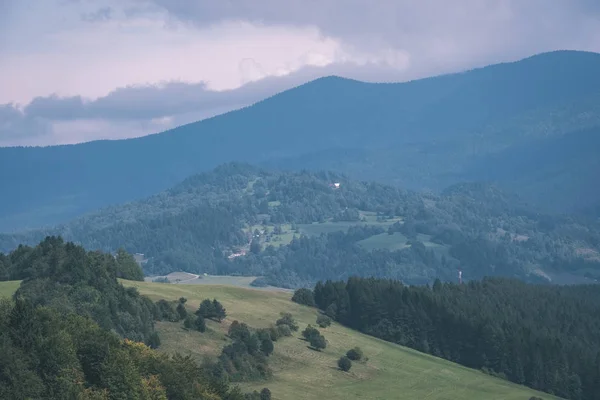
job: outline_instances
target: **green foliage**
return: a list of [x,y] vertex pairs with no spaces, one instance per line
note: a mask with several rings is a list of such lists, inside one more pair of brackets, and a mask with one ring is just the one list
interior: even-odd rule
[[292,331],[297,331],[299,328],[296,322],[291,314],[282,312],[281,314],[281,318],[280,318],[276,321],[276,325],[279,326],[286,326]]
[[315,304],[313,295],[312,290],[305,288],[300,288],[295,291],[293,296],[292,297],[292,301],[297,302],[295,303],[306,305],[314,308]]
[[[512,276],[531,281],[594,278],[600,270],[600,226],[593,213],[588,216],[545,215],[492,185],[474,183],[453,185],[439,194],[418,194],[377,183],[357,182],[337,174],[321,172],[269,172],[241,164],[227,164],[212,171],[192,177],[167,192],[145,200],[102,211],[55,230],[30,232],[25,235],[0,236],[0,248],[11,249],[20,241],[36,242],[47,233],[61,233],[87,246],[111,251],[123,247],[129,251],[144,252],[144,268],[148,274],[163,274],[181,270],[224,275],[239,274],[263,277],[255,283],[295,288],[311,286],[318,280],[337,279],[341,276],[368,276],[401,280],[408,284],[431,284],[434,280],[455,281],[457,268],[462,268],[466,280],[492,275]],[[27,261],[33,250],[23,247],[4,257],[0,265],[0,279],[21,279],[32,275]],[[360,221],[334,222],[335,216],[346,210],[353,210],[361,215]],[[250,252],[248,230],[257,231],[251,241],[262,246],[261,252]],[[315,226],[327,227],[325,236],[314,235]],[[301,231],[294,237],[287,232],[292,224]],[[328,185],[333,181],[343,182],[339,189],[333,189]],[[247,255],[228,258],[234,252]]]
[[326,348],[327,344],[326,340],[324,336],[320,334],[310,335],[309,340],[310,346],[314,349],[318,351],[320,351]]
[[194,321],[193,328],[202,333],[206,331],[206,323],[204,317],[201,315],[197,315]]
[[143,273],[141,269],[137,263],[132,255],[128,253],[123,249],[119,248],[116,255],[117,269],[117,277],[130,280],[143,281],[144,277]]
[[338,361],[338,366],[342,371],[347,372],[351,369],[352,365],[352,362],[350,358],[346,356],[342,356]]
[[348,358],[353,361],[360,361],[363,357],[364,356],[362,350],[361,351],[360,347],[355,347],[352,349],[348,350],[348,352],[346,354],[347,358]]
[[220,322],[226,317],[226,311],[222,304],[215,299],[214,298],[212,302],[210,299],[204,299],[195,314],[202,317],[205,319],[211,319]]
[[135,288],[126,289],[118,283],[117,276],[119,269],[116,259],[112,255],[89,251],[56,237],[49,237],[33,248],[21,246],[9,255],[15,265],[19,265],[19,271],[27,277],[15,294],[15,298],[29,301],[35,306],[49,306],[62,313],[75,313],[92,318],[104,329],[113,330],[123,337],[147,343],[154,332],[154,319],[159,317],[157,307],[147,298],[140,296]]
[[311,325],[309,324],[302,332],[302,336],[308,341],[310,341],[310,338],[317,335],[320,335],[320,332],[315,328]]
[[332,319],[326,315],[320,314],[317,317],[316,322],[321,328],[325,328],[331,325]]
[[600,340],[596,334],[600,327],[600,292],[596,285],[558,286],[526,284],[512,279],[490,278],[461,285],[447,284],[437,285],[435,291],[428,287],[406,286],[397,281],[355,278],[351,278],[346,282],[332,282],[318,283],[314,290],[315,300],[320,309],[336,303],[338,321],[357,330],[462,364],[468,367],[483,370],[490,374],[567,398],[594,400],[600,388]]
[[48,399],[122,399],[139,398],[160,400],[202,398],[218,400],[227,396],[229,389],[225,387],[222,398],[214,389],[216,383],[210,380],[191,359],[178,356],[171,357],[155,352],[141,343],[121,339],[112,333],[102,329],[87,317],[79,316],[72,313],[65,314],[50,307],[36,307],[29,301],[18,299],[13,303],[0,300],[0,398],[7,399],[37,398]]

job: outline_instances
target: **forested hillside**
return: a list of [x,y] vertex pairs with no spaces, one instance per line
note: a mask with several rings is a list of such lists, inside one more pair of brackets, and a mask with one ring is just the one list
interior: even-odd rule
[[[393,278],[409,283],[428,283],[435,279],[456,280],[458,268],[467,280],[493,275],[548,282],[579,281],[600,278],[600,227],[596,218],[544,215],[494,186],[483,184],[460,184],[449,188],[439,195],[415,193],[376,183],[355,181],[339,174],[322,172],[272,172],[241,164],[226,164],[210,172],[191,177],[172,189],[142,201],[109,208],[54,229],[0,236],[0,248],[7,252],[22,243],[33,244],[48,235],[58,235],[81,244],[86,248],[115,252],[121,247],[132,253],[143,253],[145,273],[159,275],[181,270],[194,273],[260,275],[269,284],[289,287],[308,286],[321,279],[342,279],[353,275]],[[3,273],[9,279],[20,279],[18,265]]]
[[[39,148],[0,148],[0,179],[3,183],[3,195],[0,199],[0,230],[5,232],[56,224],[101,207],[142,198],[164,190],[190,175],[230,161],[242,161],[293,169],[308,168],[335,170],[360,179],[383,181],[407,188],[440,190],[459,181],[483,178],[495,180],[541,206],[555,210],[564,210],[591,205],[600,200],[595,179],[600,172],[596,155],[598,145],[600,82],[600,54],[564,51],[543,54],[513,63],[501,64],[462,73],[396,84],[370,84],[333,77],[320,79],[277,95],[244,109],[154,135],[136,139]],[[531,160],[525,149],[546,149]],[[516,174],[508,171],[518,167]]]
[[55,237],[48,237],[33,248],[22,246],[6,256],[0,254],[0,271],[18,274],[23,280],[12,301],[0,298],[0,399],[89,399],[106,400],[129,399],[210,400],[227,399],[234,400],[259,399],[258,393],[245,395],[236,388],[231,389],[226,378],[216,376],[209,365],[199,365],[189,357],[160,354],[151,349],[160,345],[160,338],[154,328],[154,320],[161,318],[161,308],[134,288],[125,288],[116,280],[120,276],[127,278],[140,278],[141,272],[131,256],[121,252],[116,257],[98,252],[91,252]]
[[352,278],[344,282],[319,282],[314,289],[314,300],[318,307],[342,323],[357,330],[474,368],[569,399],[578,400],[600,399],[600,310],[600,285],[559,286],[530,285],[511,279],[487,278],[482,281],[460,285],[435,282],[432,287],[407,287],[396,281]]

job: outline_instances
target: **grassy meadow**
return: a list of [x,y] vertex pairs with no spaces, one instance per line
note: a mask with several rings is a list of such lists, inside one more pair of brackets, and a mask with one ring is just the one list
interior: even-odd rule
[[[156,324],[162,339],[161,351],[185,353],[201,360],[205,357],[217,355],[228,340],[226,334],[229,324],[234,320],[245,322],[253,327],[266,327],[273,323],[282,311],[292,313],[300,326],[300,331],[295,333],[293,337],[281,339],[275,343],[275,351],[270,360],[270,365],[274,372],[273,378],[268,381],[240,385],[247,391],[269,387],[276,399],[399,399],[464,400],[475,399],[498,400],[527,399],[535,395],[547,399],[555,398],[487,375],[479,371],[473,370],[356,332],[334,323],[331,327],[321,329],[328,342],[327,348],[320,353],[309,349],[306,342],[300,339],[300,332],[308,324],[315,324],[317,310],[290,302],[291,293],[270,292],[220,285],[173,285],[124,281],[124,285],[137,287],[139,291],[155,300],[163,298],[171,300],[186,296],[190,311],[195,309],[204,298],[217,298],[227,308],[228,318],[220,324],[209,321],[207,333],[189,332],[182,329],[181,324],[163,323]],[[354,363],[349,373],[340,372],[336,367],[337,359],[354,345],[362,348],[369,361],[362,363]]]
[[[300,332],[309,323],[314,325],[318,310],[292,303],[288,292],[265,291],[222,285],[179,285],[144,282],[122,281],[125,286],[135,287],[143,294],[155,300],[163,298],[170,300],[186,297],[190,311],[195,310],[204,298],[217,298],[227,309],[228,317],[220,324],[211,321],[207,322],[208,330],[204,333],[185,331],[180,323],[158,322],[156,326],[161,336],[162,343],[159,350],[170,353],[177,352],[190,355],[200,361],[207,357],[217,356],[228,341],[226,334],[228,328],[233,319],[245,322],[253,327],[267,327],[279,317],[280,312],[291,312],[301,329],[291,337],[281,339],[275,343],[275,351],[269,361],[274,374],[273,378],[267,381],[241,384],[242,389],[250,391],[267,387],[271,390],[275,399],[367,399],[492,400],[527,400],[533,395],[547,400],[555,397],[495,378],[474,370],[406,348],[365,335],[336,324],[321,330],[328,342],[327,348],[320,353],[309,349],[306,342],[300,339]],[[349,373],[342,372],[336,368],[337,359],[349,349],[356,346],[362,348],[368,360],[364,362],[354,362]],[[18,281],[0,282],[0,297],[10,297],[19,285]]]

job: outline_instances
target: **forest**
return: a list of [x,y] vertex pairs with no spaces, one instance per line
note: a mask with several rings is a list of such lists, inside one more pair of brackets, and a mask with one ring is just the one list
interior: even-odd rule
[[33,248],[22,246],[7,256],[1,256],[0,262],[23,280],[12,300],[0,300],[0,399],[74,399],[115,400],[119,399],[176,400],[245,400],[270,398],[270,391],[243,394],[237,387],[231,386],[229,376],[219,373],[224,368],[218,364],[199,364],[188,356],[160,354],[153,349],[160,345],[160,338],[154,328],[154,321],[163,318],[166,310],[163,304],[155,304],[148,298],[140,295],[135,288],[125,288],[118,282],[117,277],[136,279],[141,277],[141,270],[130,255],[120,251],[116,256],[85,249],[56,237],[48,237]]
[[[52,229],[0,235],[0,250],[11,251],[23,243],[32,245],[49,235],[58,235],[92,249],[115,253],[121,248],[131,253],[144,253],[143,269],[146,275],[159,275],[177,271],[214,274],[239,274],[261,276],[270,284],[288,287],[311,286],[318,280],[346,278],[353,275],[399,279],[411,284],[432,283],[434,279],[455,280],[458,268],[462,269],[466,279],[478,279],[485,276],[508,276],[536,282],[554,282],[565,277],[576,282],[591,281],[600,278],[600,221],[591,213],[566,215],[541,213],[518,198],[494,186],[481,183],[456,184],[439,194],[417,193],[378,183],[355,181],[331,172],[282,172],[266,170],[240,163],[224,164],[210,172],[192,176],[170,190],[141,201],[105,209]],[[0,276],[21,267],[3,267],[0,261]],[[11,272],[8,278],[19,279],[18,272]],[[243,257],[229,257],[238,251]]]
[[311,297],[305,288],[295,296],[295,300],[305,304],[313,302],[329,316],[352,328],[389,341],[403,345],[543,391],[574,400],[600,400],[600,285],[557,286],[529,284],[513,279],[503,278],[488,278],[459,285],[436,280],[432,286],[405,286],[400,281],[354,277],[344,281],[317,282]]

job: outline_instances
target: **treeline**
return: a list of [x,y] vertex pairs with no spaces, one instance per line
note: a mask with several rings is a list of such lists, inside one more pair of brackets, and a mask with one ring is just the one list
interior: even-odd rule
[[296,300],[304,303],[313,301],[329,315],[347,326],[383,339],[403,345],[473,368],[481,369],[491,374],[569,399],[580,400],[600,400],[600,286],[590,285],[560,287],[528,284],[516,280],[501,278],[490,278],[461,285],[445,284],[437,280],[433,286],[409,287],[393,280],[351,278],[346,281],[319,282],[314,289],[314,300],[306,292],[296,295]]

